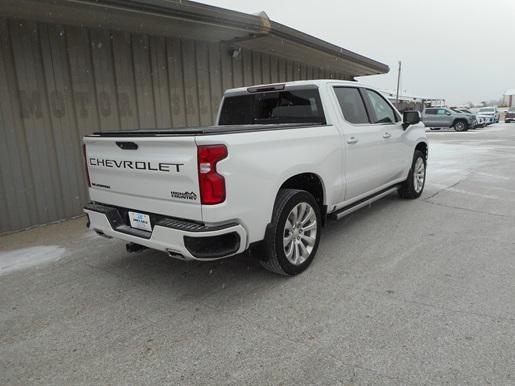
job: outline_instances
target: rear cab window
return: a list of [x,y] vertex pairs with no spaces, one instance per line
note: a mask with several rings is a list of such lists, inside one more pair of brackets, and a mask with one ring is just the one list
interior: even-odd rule
[[358,88],[352,87],[341,87],[335,86],[334,90],[341,109],[341,111],[346,121],[355,124],[360,124],[369,123],[369,118],[366,110],[364,101]]
[[256,92],[238,95],[225,95],[218,124],[221,125],[286,124],[290,123],[319,124],[326,124],[326,120],[318,88],[313,87],[311,88],[288,89],[280,91],[276,91]]

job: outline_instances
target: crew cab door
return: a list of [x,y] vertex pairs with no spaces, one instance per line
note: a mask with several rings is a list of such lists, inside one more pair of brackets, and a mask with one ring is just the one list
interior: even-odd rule
[[405,144],[404,139],[405,132],[402,126],[402,121],[398,113],[384,97],[376,91],[369,89],[362,89],[364,96],[371,123],[379,129],[382,140],[380,155],[381,153],[381,162],[383,172],[381,177],[382,185],[391,183],[403,176],[411,159],[410,148]]
[[423,113],[422,120],[425,126],[428,127],[437,127],[437,118],[436,120],[438,109],[434,108],[426,108]]
[[453,121],[452,113],[448,110],[444,108],[439,108],[435,117],[436,124],[435,127],[449,127],[452,125]]
[[381,163],[381,153],[384,139],[382,137],[382,128],[370,123],[363,96],[359,88],[344,86],[334,86],[333,88],[339,105],[341,124],[344,139],[343,158],[346,185],[344,199],[346,201],[367,193],[381,185],[384,173]]

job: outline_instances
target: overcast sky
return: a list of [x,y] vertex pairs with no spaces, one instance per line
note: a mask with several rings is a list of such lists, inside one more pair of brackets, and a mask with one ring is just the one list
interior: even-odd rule
[[248,13],[266,12],[271,19],[389,65],[390,73],[385,75],[364,77],[359,80],[379,87],[392,90],[396,88],[397,63],[401,59],[403,68],[401,88],[411,95],[446,98],[452,104],[500,99],[507,88],[515,88],[515,0],[319,0],[315,1],[305,0],[200,0],[205,3]]

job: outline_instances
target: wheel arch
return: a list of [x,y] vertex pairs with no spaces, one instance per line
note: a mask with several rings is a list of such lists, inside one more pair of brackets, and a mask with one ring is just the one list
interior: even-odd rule
[[426,161],[428,158],[428,145],[426,141],[421,141],[417,143],[415,147],[415,151],[418,150],[422,152],[425,156]]
[[284,180],[277,190],[275,198],[281,189],[295,189],[304,190],[312,194],[319,205],[324,217],[327,211],[326,200],[326,189],[322,178],[317,173],[309,172],[303,172],[291,176]]

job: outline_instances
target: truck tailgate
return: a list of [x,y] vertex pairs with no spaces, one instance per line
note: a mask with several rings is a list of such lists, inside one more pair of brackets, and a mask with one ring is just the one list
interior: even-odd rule
[[86,162],[90,180],[90,197],[92,201],[150,213],[157,213],[174,217],[202,221],[197,165],[197,149],[194,136],[169,137],[84,137]]

